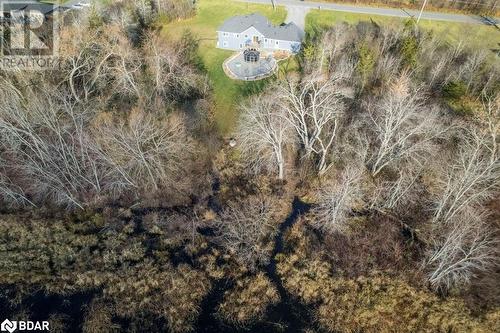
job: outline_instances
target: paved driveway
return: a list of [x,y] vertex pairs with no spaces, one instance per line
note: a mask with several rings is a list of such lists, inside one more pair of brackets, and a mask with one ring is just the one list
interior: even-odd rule
[[[313,2],[311,1],[287,0],[275,0],[276,4],[288,7],[300,7],[304,10],[313,8],[317,9],[321,7],[322,10],[330,10],[348,12],[364,14],[400,17],[406,18],[410,16],[418,17],[419,11],[415,10],[406,10],[394,8],[380,8],[363,6]],[[434,12],[424,12],[421,18],[423,19],[447,21],[466,23],[485,24],[490,25],[491,23],[478,16],[470,15],[453,14]],[[270,4],[270,0],[238,0],[240,1],[264,4]],[[499,18],[495,20],[499,23]]]
[[310,9],[311,8],[301,6],[293,5],[286,5],[287,11],[287,17],[285,21],[285,23],[293,22],[303,30],[305,29],[305,22],[306,16]]

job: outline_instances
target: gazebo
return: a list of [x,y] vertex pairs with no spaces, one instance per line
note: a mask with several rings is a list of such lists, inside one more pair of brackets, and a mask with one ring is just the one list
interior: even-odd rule
[[259,61],[260,59],[260,52],[255,49],[250,49],[252,48],[245,50],[243,53],[244,61],[247,62],[251,62],[255,63]]

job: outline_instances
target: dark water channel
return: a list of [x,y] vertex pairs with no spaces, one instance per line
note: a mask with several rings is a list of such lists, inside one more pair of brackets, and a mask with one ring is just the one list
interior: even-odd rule
[[304,328],[309,327],[312,320],[311,315],[307,308],[287,292],[277,272],[277,268],[276,255],[283,252],[284,248],[284,233],[297,222],[299,216],[307,212],[312,207],[295,197],[292,206],[292,211],[285,221],[280,224],[277,235],[275,236],[272,256],[269,263],[264,269],[265,273],[274,284],[280,296],[280,302],[269,308],[263,321],[244,327],[237,327],[225,324],[217,318],[216,314],[218,305],[222,302],[224,292],[230,289],[234,286],[234,281],[224,279],[217,281],[211,291],[205,298],[201,306],[201,313],[195,327],[195,332],[212,333],[255,332],[271,333],[274,332],[303,332]]

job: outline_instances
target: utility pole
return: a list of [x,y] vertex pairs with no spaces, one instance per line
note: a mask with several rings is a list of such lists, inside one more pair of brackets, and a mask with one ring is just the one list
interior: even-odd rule
[[276,10],[276,5],[275,0],[271,0],[272,6],[273,6],[273,10]]
[[417,23],[416,21],[417,25],[418,25],[419,22],[422,14],[426,5],[427,1],[428,0],[424,0],[423,4],[417,19]]

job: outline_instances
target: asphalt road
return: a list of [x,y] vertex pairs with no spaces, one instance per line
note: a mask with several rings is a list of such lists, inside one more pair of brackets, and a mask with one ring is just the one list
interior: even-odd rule
[[[364,6],[314,2],[310,1],[290,0],[275,0],[276,4],[288,7],[296,7],[306,9],[314,9],[329,10],[346,12],[363,14],[389,16],[407,18],[411,16],[418,17],[419,11],[415,10],[407,10],[392,8],[381,8]],[[479,16],[471,15],[453,14],[434,12],[423,12],[421,19],[457,22],[461,23],[484,24],[491,24]],[[239,1],[264,4],[270,4],[272,0],[237,0]],[[500,22],[498,18],[496,22]]]

